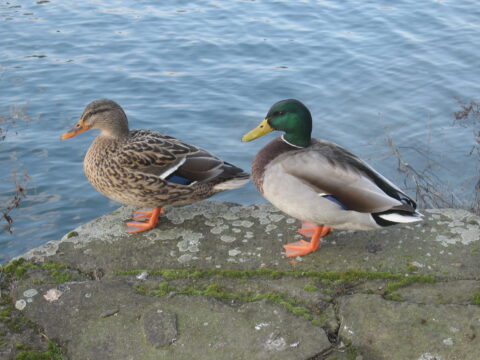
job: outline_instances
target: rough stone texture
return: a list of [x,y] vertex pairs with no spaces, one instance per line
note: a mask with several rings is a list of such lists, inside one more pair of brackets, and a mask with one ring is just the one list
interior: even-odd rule
[[[71,359],[318,359],[442,359],[477,359],[480,352],[480,306],[471,304],[480,300],[480,218],[466,211],[449,209],[425,211],[426,219],[423,223],[370,232],[334,231],[323,240],[321,251],[293,260],[282,257],[282,245],[302,237],[295,232],[300,223],[267,205],[245,206],[214,202],[201,202],[193,205],[168,209],[157,229],[134,235],[126,234],[124,221],[131,217],[132,208],[123,207],[110,214],[83,225],[63,237],[27,253],[24,257],[39,264],[50,262],[67,264],[70,272],[80,274],[79,280],[52,285],[52,275],[39,267],[29,269],[27,279],[17,279],[10,291],[13,303],[24,299],[26,305],[21,312],[29,319],[43,328],[46,335],[63,345],[65,353]],[[190,270],[181,276],[141,273],[145,270],[157,271],[166,269]],[[234,277],[219,274],[219,270],[236,270]],[[245,270],[268,271],[246,276],[241,275]],[[194,274],[195,269],[211,271],[208,275]],[[374,275],[389,271],[389,279]],[[57,294],[48,301],[43,295],[47,294]],[[346,279],[342,277],[346,271],[352,276]],[[394,281],[404,282],[393,288]]]
[[[331,346],[324,331],[289,312],[281,306],[263,301],[232,305],[207,297],[178,295],[159,298],[136,294],[129,285],[122,281],[97,281],[93,282],[71,284],[63,287],[64,293],[56,302],[49,302],[41,298],[24,310],[25,314],[35,322],[41,324],[48,336],[59,339],[69,344],[67,354],[73,359],[184,359],[265,359],[269,358],[284,359],[306,359]],[[120,310],[112,316],[104,318],[100,315],[112,307]],[[38,288],[40,293],[45,293],[52,285],[43,285]],[[307,333],[312,336],[302,338]]]
[[340,315],[341,323],[340,334],[342,338],[350,340],[353,344],[366,359],[389,359],[393,360],[416,359],[428,359],[429,354],[438,360],[445,359],[461,359],[478,360],[480,355],[480,306],[438,305],[407,303],[394,303],[387,301],[376,295],[356,294],[344,297],[340,301]]
[[143,314],[143,324],[145,336],[149,343],[158,348],[164,346],[169,345],[176,341],[178,333],[177,327],[176,314],[166,310],[162,310],[161,308],[154,308]]

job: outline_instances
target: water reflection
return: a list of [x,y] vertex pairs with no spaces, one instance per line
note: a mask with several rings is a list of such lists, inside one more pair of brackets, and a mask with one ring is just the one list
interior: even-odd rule
[[[127,113],[132,127],[158,130],[205,148],[245,169],[249,169],[252,156],[271,138],[260,139],[254,143],[242,144],[239,138],[263,117],[271,104],[281,99],[295,97],[308,105],[314,117],[314,136],[332,140],[365,157],[385,151],[385,126],[412,166],[422,168],[425,159],[413,149],[430,147],[444,166],[437,175],[458,190],[468,182],[470,191],[478,176],[478,165],[467,155],[474,141],[471,128],[449,128],[458,107],[455,97],[478,101],[480,75],[476,69],[477,55],[475,44],[480,41],[479,10],[474,1],[420,3],[410,0],[388,7],[372,4],[329,1],[277,2],[248,1],[179,3],[121,0],[106,2],[86,0],[79,2],[0,2],[0,46],[3,55],[0,61],[0,116],[17,119],[0,142],[0,198],[2,205],[15,189],[11,176],[13,170],[26,171],[30,178],[21,208],[12,211],[14,234],[0,232],[0,263],[46,241],[55,239],[84,222],[111,211],[117,206],[91,188],[82,172],[83,156],[93,138],[87,135],[66,144],[59,141],[59,136],[77,120],[86,104],[95,99],[110,98],[120,103]],[[251,204],[265,201],[251,184],[240,190],[218,195],[215,199]],[[391,156],[381,157],[374,156],[371,163],[386,176],[401,184],[402,178],[396,171],[397,163]]]

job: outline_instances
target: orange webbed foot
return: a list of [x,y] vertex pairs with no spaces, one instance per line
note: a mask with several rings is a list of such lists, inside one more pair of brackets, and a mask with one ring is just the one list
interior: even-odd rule
[[287,257],[293,257],[305,255],[315,251],[319,249],[321,245],[320,239],[324,236],[328,234],[332,229],[328,227],[318,226],[314,224],[308,223],[302,223],[302,228],[297,231],[303,235],[310,236],[312,237],[310,242],[302,240],[288,244],[283,246],[285,248]]
[[156,227],[158,223],[158,218],[160,214],[164,214],[165,212],[163,208],[156,208],[151,211],[135,211],[132,219],[136,222],[130,222],[126,224],[129,230],[128,233],[132,234],[141,232],[152,229]]

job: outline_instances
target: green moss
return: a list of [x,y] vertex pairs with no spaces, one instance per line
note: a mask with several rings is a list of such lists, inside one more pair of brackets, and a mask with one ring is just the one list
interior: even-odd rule
[[61,272],[55,269],[51,269],[50,271],[50,275],[54,278],[54,283],[56,284],[60,284],[68,282],[72,280],[73,278],[72,274],[71,274],[67,272]]
[[40,268],[48,271],[49,273],[53,278],[53,283],[58,284],[60,284],[68,282],[72,280],[74,276],[69,272],[64,270],[68,270],[68,265],[63,263],[46,262],[46,263],[40,265]]
[[356,360],[357,358],[360,354],[357,349],[353,346],[351,339],[345,338],[342,339],[342,340],[346,346],[346,356],[348,360]]
[[326,284],[330,284],[330,282],[336,282],[337,284],[350,281],[383,279],[386,280],[402,280],[406,275],[387,272],[349,270],[342,272],[295,271],[285,271],[268,269],[248,270],[232,270],[210,269],[206,270],[192,269],[175,269],[153,270],[145,270],[128,270],[126,271],[118,270],[114,273],[119,276],[124,275],[137,275],[146,272],[150,275],[160,276],[168,280],[173,279],[203,278],[207,277],[240,278],[267,277],[273,279],[277,279],[283,277],[306,278],[322,281]]
[[58,346],[56,346],[53,342],[49,342],[48,347],[48,351],[44,352],[38,351],[22,351],[17,354],[15,358],[17,360],[62,360],[62,356],[61,351]]
[[[1,268],[1,270],[3,273],[11,278],[15,277],[18,278],[26,278],[28,269],[40,269],[47,270],[53,278],[53,283],[59,284],[70,281],[74,278],[71,273],[67,271],[68,267],[66,264],[60,263],[49,262],[39,265],[28,262],[25,259],[21,258],[13,261]],[[43,281],[37,279],[31,283],[38,284],[44,283]]]
[[[226,279],[235,278],[244,282],[252,278],[265,278],[276,279],[284,277],[312,279],[328,286],[345,287],[345,284],[367,280],[388,280],[385,290],[386,298],[395,301],[402,301],[399,295],[394,292],[398,289],[415,283],[433,283],[437,280],[432,276],[396,274],[389,272],[348,270],[344,272],[293,271],[274,270],[262,268],[257,270],[232,270],[210,269],[205,270],[195,269],[134,270],[123,271],[119,270],[114,273],[118,275],[136,275],[146,272],[151,275],[160,276],[166,280],[212,278]],[[149,289],[144,285],[135,285],[135,291],[147,295],[163,296],[171,292],[175,292],[179,294],[200,295],[227,300],[237,300],[247,302],[265,299],[276,302],[285,307],[290,311],[307,319],[312,320],[312,315],[308,308],[301,306],[285,296],[271,293],[264,293],[255,295],[227,293],[221,289],[219,285],[210,285],[201,289],[186,287],[180,290],[172,288],[167,281],[160,283],[158,288]],[[304,291],[318,291],[317,287],[313,285],[305,285]],[[324,293],[328,295],[335,295],[336,289],[324,289]]]
[[478,291],[472,294],[471,304],[474,305],[480,305],[480,291]]
[[12,299],[8,295],[3,295],[0,299],[0,322],[3,322],[8,329],[13,332],[19,332],[23,329],[29,327],[36,327],[33,323],[25,317],[23,313],[15,309]]
[[393,301],[401,302],[405,300],[398,294],[399,293],[393,292],[388,294],[384,297],[387,299]]
[[149,291],[148,287],[142,284],[135,284],[133,287],[135,291],[136,291],[141,294],[146,295],[150,292]]
[[352,346],[348,346],[350,347],[347,347],[346,356],[348,360],[356,360],[358,358],[359,354],[357,350]]
[[414,265],[410,264],[407,264],[407,271],[411,273],[417,271],[418,269],[418,267]]
[[411,275],[409,276],[405,276],[397,281],[394,282],[390,282],[386,285],[385,290],[387,293],[391,293],[395,291],[400,288],[405,287],[414,283],[433,283],[437,280],[432,276]]
[[236,300],[244,302],[251,302],[263,300],[268,300],[276,303],[284,307],[291,312],[308,320],[312,320],[313,318],[311,312],[308,308],[301,306],[297,300],[289,298],[285,295],[270,292],[257,294],[253,295],[249,294],[238,294],[225,292],[221,286],[217,284],[213,284],[207,285],[200,289],[193,287],[185,287],[181,289],[172,288],[168,282],[163,282],[159,284],[158,288],[151,291],[145,286],[143,284],[139,290],[139,284],[134,287],[136,291],[146,294],[158,296],[163,296],[171,292],[174,292],[178,294],[206,296],[222,300]]
[[158,288],[153,290],[152,289],[152,294],[158,296],[162,296],[167,295],[170,291],[174,290],[169,286],[169,283],[167,282],[161,282],[158,286]]
[[9,263],[1,268],[2,272],[8,276],[13,277],[22,278],[26,278],[27,276],[26,274],[28,269],[32,268],[36,268],[36,265],[26,261],[23,257],[18,259],[14,260]]
[[47,262],[41,265],[42,270],[43,269],[56,269],[58,270],[63,269],[67,269],[68,267],[68,265],[63,263]]
[[66,235],[67,240],[68,239],[69,239],[73,237],[75,237],[79,235],[76,231],[72,231],[70,232]]

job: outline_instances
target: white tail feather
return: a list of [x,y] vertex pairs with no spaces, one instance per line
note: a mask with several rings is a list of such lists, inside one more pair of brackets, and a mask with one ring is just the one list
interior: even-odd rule
[[246,184],[249,180],[249,178],[246,178],[242,179],[234,179],[223,182],[218,184],[213,187],[214,190],[228,190],[235,189],[241,187]]
[[408,223],[422,221],[422,217],[423,215],[419,213],[415,213],[419,215],[418,216],[408,215],[404,215],[397,213],[388,213],[390,214],[385,214],[379,215],[379,217],[385,220],[397,223]]

